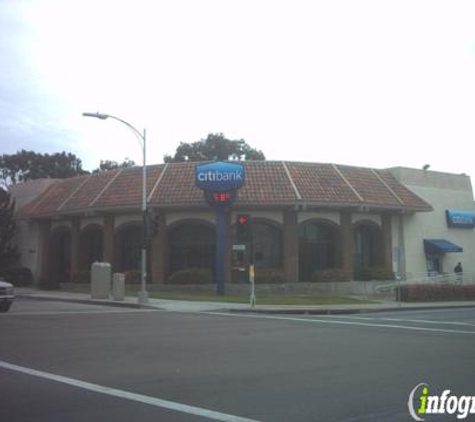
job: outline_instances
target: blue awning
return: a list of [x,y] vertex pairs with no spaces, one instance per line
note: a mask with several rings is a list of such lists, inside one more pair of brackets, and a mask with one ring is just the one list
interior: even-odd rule
[[461,252],[463,252],[463,248],[447,240],[443,239],[424,239],[424,248],[426,252],[433,253]]

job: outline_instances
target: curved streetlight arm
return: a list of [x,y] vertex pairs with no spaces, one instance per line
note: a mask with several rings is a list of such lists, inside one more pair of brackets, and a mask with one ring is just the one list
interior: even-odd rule
[[105,119],[110,118],[118,121],[124,124],[131,129],[134,133],[139,139],[140,144],[143,150],[145,147],[145,129],[143,133],[142,133],[136,128],[132,125],[126,121],[118,117],[113,115],[96,112],[96,113],[85,112],[81,114],[85,117],[92,117],[97,118],[103,120],[107,120]]

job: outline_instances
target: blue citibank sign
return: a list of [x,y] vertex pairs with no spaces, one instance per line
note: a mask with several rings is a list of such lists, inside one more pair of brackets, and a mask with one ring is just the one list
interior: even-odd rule
[[236,164],[225,162],[215,162],[215,163],[200,165],[196,166],[195,173],[195,184],[198,188],[209,191],[219,192],[235,190],[239,189],[244,185],[245,175],[244,167],[240,164]]
[[464,211],[450,210],[446,210],[446,215],[447,223],[449,227],[467,228],[475,228],[475,213],[472,211]]
[[205,199],[207,203],[213,207],[216,211],[217,230],[216,231],[217,238],[216,245],[216,275],[217,295],[225,295],[225,253],[227,242],[228,234],[227,234],[226,211],[233,203],[236,198],[237,190],[243,186],[245,181],[245,175],[244,166],[240,164],[225,162],[213,162],[215,163],[197,165],[195,169],[195,186],[204,191]]

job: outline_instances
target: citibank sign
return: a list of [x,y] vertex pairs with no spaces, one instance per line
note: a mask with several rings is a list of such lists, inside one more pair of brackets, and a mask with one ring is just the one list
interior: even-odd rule
[[236,164],[224,162],[217,162],[215,163],[200,165],[196,166],[195,173],[195,183],[196,187],[206,190],[218,192],[223,191],[235,190],[240,188],[244,185],[245,175],[244,167],[240,164]]
[[462,228],[475,228],[475,213],[472,211],[464,211],[450,210],[446,210],[446,215],[447,223],[449,227]]

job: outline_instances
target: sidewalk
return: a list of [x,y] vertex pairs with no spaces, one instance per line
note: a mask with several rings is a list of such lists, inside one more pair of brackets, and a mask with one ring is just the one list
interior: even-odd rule
[[60,290],[56,291],[45,291],[32,288],[15,288],[15,296],[36,300],[43,300],[90,304],[141,309],[159,309],[174,312],[225,312],[248,313],[279,314],[298,314],[321,315],[353,314],[369,312],[376,312],[406,310],[443,309],[475,307],[475,301],[438,302],[418,303],[398,303],[393,301],[377,300],[373,303],[363,304],[331,305],[258,305],[252,309],[249,304],[221,302],[187,301],[177,300],[154,299],[150,298],[147,305],[139,304],[137,297],[126,296],[121,302],[110,299],[92,299],[90,294],[65,292]]

